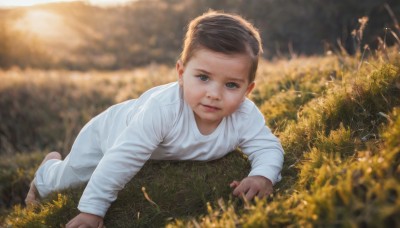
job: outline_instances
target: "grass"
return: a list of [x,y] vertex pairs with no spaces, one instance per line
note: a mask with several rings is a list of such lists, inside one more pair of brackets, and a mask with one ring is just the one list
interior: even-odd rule
[[40,150],[55,150],[67,153],[81,127],[93,117],[113,104],[131,98],[137,97],[148,88],[171,81],[174,76],[171,69],[164,66],[153,66],[146,69],[138,69],[134,71],[106,72],[82,72],[27,70],[23,71],[16,69],[5,71],[0,71],[0,78],[2,82],[0,86],[0,117],[2,121],[0,128],[0,154],[12,154],[16,152],[22,152]]
[[[193,162],[149,161],[119,195],[117,201],[113,203],[105,218],[106,227],[197,227],[342,226],[382,226],[395,227],[400,225],[400,60],[399,47],[394,47],[383,54],[378,51],[364,59],[360,68],[360,56],[331,55],[261,63],[256,88],[251,97],[260,108],[273,132],[278,135],[286,152],[282,181],[276,185],[274,195],[267,199],[245,202],[231,196],[230,181],[246,176],[250,167],[245,157],[238,150],[219,160],[211,162]],[[175,79],[173,69],[161,66],[153,66],[132,72],[52,72],[12,70],[1,72],[0,76],[6,83],[0,85],[0,111],[0,117],[8,122],[2,121],[0,132],[0,171],[0,191],[2,202],[2,222],[4,227],[59,227],[78,213],[76,206],[84,186],[56,193],[45,199],[41,205],[35,208],[25,208],[20,204],[34,171],[45,153],[54,147],[66,154],[77,132],[87,120],[110,104],[137,96],[146,89]],[[17,119],[22,119],[15,125],[4,124]]]
[[[247,160],[240,151],[236,151],[221,159],[207,163],[203,162],[194,162],[152,161],[148,162],[128,185],[119,193],[118,200],[112,204],[105,218],[105,225],[112,227],[161,227],[168,221],[180,218],[193,217],[197,215],[206,213],[207,202],[215,202],[222,196],[228,201],[231,197],[229,184],[232,180],[245,178],[250,170]],[[4,223],[13,227],[38,227],[43,226],[58,227],[66,223],[80,212],[76,208],[83,190],[84,186],[53,194],[45,200],[43,204],[33,208],[23,208],[17,205]],[[219,167],[228,168],[224,170]]]

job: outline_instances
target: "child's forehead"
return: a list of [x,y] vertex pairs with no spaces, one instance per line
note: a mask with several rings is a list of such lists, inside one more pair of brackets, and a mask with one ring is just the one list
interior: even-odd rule
[[230,77],[243,78],[247,79],[250,71],[251,65],[251,58],[247,55],[242,53],[232,54],[228,54],[217,52],[207,49],[203,49],[196,52],[189,61],[188,65],[190,69],[201,72],[206,72],[211,75],[229,75]]
[[234,52],[235,53],[221,52],[215,51],[211,49],[205,47],[201,47],[194,50],[193,49],[192,57],[188,60],[190,61],[196,59],[204,58],[209,59],[213,58],[224,59],[238,59],[238,61],[250,60],[252,59],[250,53],[244,52],[246,53]]

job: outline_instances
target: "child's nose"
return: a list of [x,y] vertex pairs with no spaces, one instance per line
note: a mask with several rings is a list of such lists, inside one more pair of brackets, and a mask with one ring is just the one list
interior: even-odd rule
[[216,85],[211,85],[208,89],[206,94],[207,98],[215,100],[220,100],[221,98],[221,89]]

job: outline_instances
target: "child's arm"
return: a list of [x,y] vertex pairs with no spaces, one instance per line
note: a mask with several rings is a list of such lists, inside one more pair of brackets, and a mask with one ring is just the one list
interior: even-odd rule
[[78,209],[82,212],[99,216],[104,217],[110,205],[117,197],[118,192],[128,183],[150,157],[152,153],[163,139],[163,136],[169,127],[168,122],[167,125],[165,119],[169,112],[162,112],[159,104],[149,104],[144,108],[139,110],[132,118],[125,129],[121,132],[110,132],[110,134],[118,134],[118,137],[111,147],[105,151],[104,155],[97,166],[90,179],[80,199]]
[[96,228],[102,228],[103,226],[103,218],[99,216],[91,214],[85,213],[80,213],[80,214],[66,224],[66,228],[77,228],[81,227]]
[[273,185],[280,180],[280,174],[283,164],[283,149],[277,137],[273,135],[269,128],[265,124],[264,117],[255,106],[249,115],[248,119],[244,121],[241,130],[240,142],[239,146],[243,152],[247,155],[249,160],[251,163],[251,170],[249,176],[239,182],[235,181],[231,183],[231,187],[235,187],[233,194],[236,195],[244,195],[247,199],[251,199],[256,196],[263,197],[272,193]]

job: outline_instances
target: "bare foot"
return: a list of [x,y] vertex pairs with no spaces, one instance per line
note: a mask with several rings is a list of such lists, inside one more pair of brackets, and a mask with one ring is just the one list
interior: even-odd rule
[[[38,194],[36,186],[34,185],[34,181],[32,181],[30,185],[30,188],[27,194],[25,201],[26,205],[34,205],[39,203],[37,202],[39,202],[37,198]],[[51,152],[47,154],[44,159],[40,165],[41,166],[47,161],[51,159],[56,159],[61,160],[62,158],[61,154],[57,152]]]

